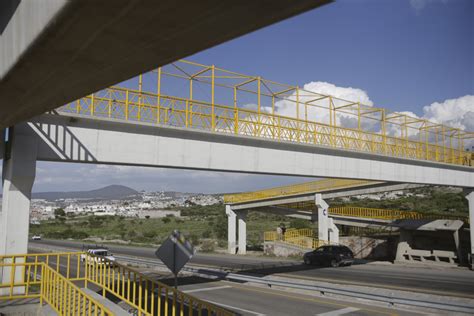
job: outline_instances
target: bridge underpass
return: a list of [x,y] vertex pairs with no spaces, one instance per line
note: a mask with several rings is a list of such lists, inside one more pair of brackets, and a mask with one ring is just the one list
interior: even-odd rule
[[192,1],[187,0],[143,1],[114,0],[100,1],[79,1],[61,0],[47,1],[25,0],[1,0],[0,8],[0,130],[55,108],[91,93],[155,68],[161,66],[282,20],[326,4],[329,0],[304,0],[296,2],[289,0],[261,1],[233,1],[224,3],[218,0]]
[[[190,80],[190,96],[185,99],[162,95],[160,89],[154,95],[139,89],[123,89],[107,100],[104,113],[104,91],[79,100],[73,113],[69,104],[60,116],[52,116],[42,113],[108,85],[263,26],[322,4],[327,1],[274,1],[269,5],[253,1],[228,6],[212,1],[196,4],[183,2],[178,20],[173,3],[109,1],[100,6],[92,2],[70,1],[2,1],[1,8],[9,7],[9,14],[2,15],[0,45],[3,54],[0,65],[0,128],[11,126],[6,133],[6,145],[0,138],[0,158],[4,159],[2,214],[0,232],[0,254],[26,253],[30,198],[37,160],[136,165],[269,174],[346,178],[380,181],[455,185],[471,190],[474,186],[471,154],[466,152],[463,143],[472,134],[452,128],[375,108],[368,108],[356,102],[307,93],[296,87],[277,85],[281,89],[272,88],[273,83],[257,77],[234,74],[240,81],[232,85],[234,93],[233,100],[222,107],[213,88],[223,85],[214,80],[225,78],[216,75],[217,68],[213,66],[184,77]],[[192,96],[191,82],[211,82],[212,90],[210,103]],[[274,112],[277,99],[295,102],[295,115],[289,118]],[[257,111],[244,110],[248,103],[237,102],[237,92],[249,91],[253,85]],[[357,129],[338,126],[342,112],[356,113]],[[316,122],[310,113],[313,106],[328,109],[329,122]],[[389,126],[399,126],[399,134],[392,135],[387,132]],[[271,98],[271,111],[264,107],[265,98]],[[470,194],[470,209],[472,218],[474,196]],[[144,108],[151,116],[141,115]],[[367,126],[367,119],[377,123]]]

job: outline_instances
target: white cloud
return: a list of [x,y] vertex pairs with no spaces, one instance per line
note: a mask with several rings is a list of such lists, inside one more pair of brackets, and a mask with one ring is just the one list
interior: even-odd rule
[[[302,119],[308,118],[308,120],[315,121],[320,123],[329,124],[330,120],[329,107],[329,98],[311,103],[318,107],[311,106],[305,107],[304,103],[309,102],[320,96],[325,96],[329,95],[334,97],[333,102],[336,107],[348,103],[337,99],[360,103],[369,106],[373,106],[373,102],[370,99],[366,91],[357,88],[347,87],[340,87],[330,83],[317,81],[305,84],[302,91],[300,91],[298,100],[300,101],[299,112],[299,118]],[[296,104],[297,97],[296,92],[286,98],[275,103],[276,114],[291,117],[297,117]],[[338,126],[353,127],[357,126],[357,121],[354,115],[338,113],[336,118]]]
[[441,123],[464,130],[474,131],[474,95],[467,95],[454,99],[449,99],[442,102],[435,102],[428,106],[423,107],[423,118],[427,119],[434,122]]
[[436,2],[445,4],[449,2],[449,0],[410,0],[409,2],[411,7],[418,13],[421,11],[428,5]]

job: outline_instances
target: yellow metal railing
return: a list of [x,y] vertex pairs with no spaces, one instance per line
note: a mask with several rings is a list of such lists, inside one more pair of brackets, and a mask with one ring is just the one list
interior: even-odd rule
[[16,263],[14,259],[11,263],[0,263],[0,269],[3,276],[9,276],[8,280],[0,279],[0,300],[5,299],[40,298],[40,304],[44,302],[48,304],[60,315],[114,315],[111,311],[102,305],[101,303],[90,297],[76,285],[44,262],[28,263]]
[[108,292],[124,301],[133,308],[137,310],[138,315],[192,315],[196,310],[200,316],[203,312],[208,315],[234,315],[228,311],[215,305],[186,294],[162,283],[152,279],[129,267],[116,263],[111,264],[103,263],[92,260],[87,262],[86,267],[86,281],[103,288],[104,294]]
[[380,183],[380,182],[361,180],[335,179],[323,179],[325,180],[320,180],[297,184],[278,187],[256,191],[224,195],[224,203],[240,203],[259,200],[303,194],[321,192],[338,189],[358,187],[359,186],[365,186]]
[[329,207],[329,215],[334,215],[352,217],[370,218],[373,219],[395,220],[400,219],[429,219],[433,220],[438,219],[444,219],[461,220],[468,223],[468,217],[459,215],[449,215],[425,213],[420,212],[416,211],[407,211],[384,209],[371,208],[355,207]]
[[[57,111],[63,113],[72,113],[83,116],[124,120],[129,121],[193,129],[291,142],[320,145],[354,151],[360,151],[389,156],[441,162],[462,165],[471,165],[471,154],[463,149],[463,140],[473,138],[474,134],[456,130],[457,135],[455,148],[451,134],[447,137],[445,130],[440,137],[438,130],[440,125],[416,129],[420,135],[425,132],[424,138],[397,137],[369,130],[337,126],[335,118],[332,123],[319,122],[305,118],[296,118],[258,110],[253,110],[243,107],[218,104],[214,99],[210,102],[194,100],[192,96],[188,98],[171,96],[160,93],[153,93],[114,86],[95,93],[61,107]],[[431,128],[436,128],[436,142],[432,141],[432,136],[427,131]]]
[[312,229],[304,228],[306,229],[288,229],[284,234],[280,234],[275,231],[270,231],[264,232],[264,241],[277,241],[285,243],[302,248],[307,249],[315,249],[323,245],[329,244],[329,242],[321,241],[317,239]]
[[215,305],[196,298],[150,278],[129,267],[102,259],[98,260],[86,253],[48,253],[44,254],[36,254],[0,256],[0,276],[9,275],[8,280],[0,279],[0,299],[38,298],[49,304],[61,315],[113,315],[103,306],[78,288],[73,282],[82,282],[86,288],[90,283],[100,287],[104,296],[108,293],[119,298],[128,304],[131,308],[136,310],[136,315],[196,315],[232,315],[234,314]]

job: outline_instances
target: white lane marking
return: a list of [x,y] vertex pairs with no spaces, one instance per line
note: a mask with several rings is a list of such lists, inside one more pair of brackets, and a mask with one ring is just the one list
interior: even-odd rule
[[240,308],[234,306],[228,305],[213,301],[205,300],[205,301],[210,303],[213,304],[223,307],[231,309],[237,310],[248,313],[259,316],[266,316],[266,314],[264,314],[248,310]]
[[231,288],[233,286],[228,286],[228,285],[226,286],[221,286],[205,288],[196,289],[186,290],[181,291],[185,293],[190,293],[206,291],[218,290],[219,289]]
[[317,314],[315,315],[322,316],[336,316],[346,314],[352,312],[358,311],[361,309],[353,307],[348,307],[342,309],[336,310],[329,312]]

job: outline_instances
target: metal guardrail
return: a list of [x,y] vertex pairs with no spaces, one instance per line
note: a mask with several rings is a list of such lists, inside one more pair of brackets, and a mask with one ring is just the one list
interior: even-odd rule
[[[218,306],[196,298],[150,278],[127,266],[101,258],[82,252],[63,252],[54,253],[0,256],[0,269],[4,269],[2,275],[10,275],[8,280],[0,280],[0,299],[37,298],[48,303],[61,315],[70,315],[74,311],[79,315],[114,315],[97,301],[90,297],[71,281],[84,282],[85,288],[90,283],[100,287],[104,297],[108,293],[119,298],[136,310],[138,316],[143,315],[193,315],[195,311],[200,315],[215,315],[224,316],[234,314]],[[4,289],[10,289],[5,294]]]

